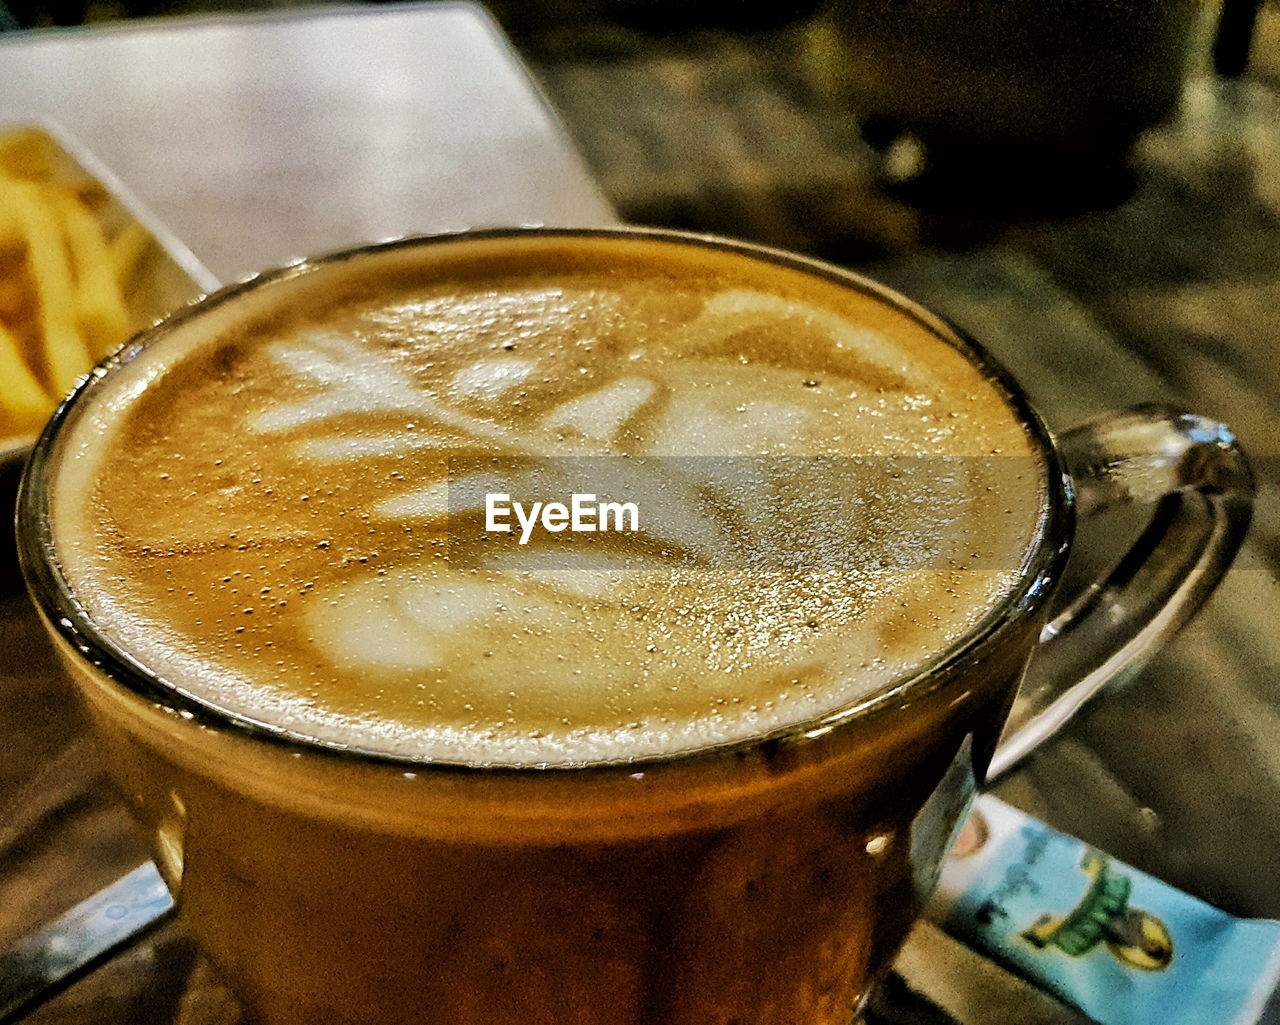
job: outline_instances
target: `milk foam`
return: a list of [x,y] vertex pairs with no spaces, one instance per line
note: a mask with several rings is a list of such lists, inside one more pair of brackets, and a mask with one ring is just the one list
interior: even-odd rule
[[[215,706],[322,742],[415,757],[484,764],[557,764],[637,758],[719,744],[803,721],[861,701],[940,657],[1009,594],[1040,531],[1043,468],[1003,394],[929,326],[881,301],[803,273],[668,242],[527,239],[398,250],[280,280],[183,322],[99,386],[97,403],[73,425],[55,492],[55,541],[71,588],[103,630],[171,686]],[[574,490],[638,504],[639,532],[538,536],[526,547],[482,531],[486,492],[567,496]]]

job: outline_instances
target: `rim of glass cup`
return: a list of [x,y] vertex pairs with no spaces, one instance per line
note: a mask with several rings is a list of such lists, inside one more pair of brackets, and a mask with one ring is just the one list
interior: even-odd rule
[[[112,683],[200,728],[226,731],[299,752],[410,769],[490,774],[516,774],[630,770],[745,753],[818,738],[843,725],[932,692],[969,665],[982,661],[1010,631],[1042,608],[1066,558],[1074,521],[1074,493],[1048,429],[1012,376],[972,337],[912,300],[873,279],[820,260],[768,246],[702,233],[619,225],[611,228],[528,227],[477,229],[403,237],[334,251],[250,276],[185,305],[132,337],[81,379],[55,411],[35,443],[21,482],[17,506],[18,558],[30,592],[43,617],[76,654],[100,670]],[[824,714],[744,738],[636,758],[509,765],[465,762],[383,752],[319,739],[227,710],[169,684],[100,629],[77,599],[59,567],[49,514],[49,484],[56,462],[60,433],[112,373],[175,328],[245,294],[346,261],[391,250],[533,236],[641,240],[714,249],[794,269],[861,292],[906,314],[962,353],[999,390],[1033,444],[1038,460],[1044,499],[1039,524],[1040,538],[1024,558],[1017,585],[963,636],[921,666],[865,696]]]

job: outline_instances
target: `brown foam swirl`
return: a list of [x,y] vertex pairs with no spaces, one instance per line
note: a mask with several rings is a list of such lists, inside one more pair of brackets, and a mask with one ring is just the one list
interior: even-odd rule
[[[232,712],[332,743],[403,755],[482,764],[566,763],[641,757],[717,744],[813,718],[867,697],[951,648],[1013,589],[1040,528],[1043,467],[1000,390],[925,323],[862,292],[764,262],[673,243],[528,238],[394,250],[283,279],[182,323],[102,385],[95,407],[74,426],[55,492],[55,540],[71,587],[101,627],[169,684]],[[530,503],[585,493],[638,506],[639,530],[582,534],[538,532],[526,543],[485,529],[485,495],[500,492]]]

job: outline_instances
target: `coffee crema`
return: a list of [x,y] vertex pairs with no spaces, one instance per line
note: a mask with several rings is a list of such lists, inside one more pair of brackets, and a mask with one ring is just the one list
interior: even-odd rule
[[[528,234],[386,248],[297,270],[182,320],[94,385],[102,394],[70,428],[52,493],[56,553],[73,594],[102,632],[169,686],[210,706],[322,743],[418,759],[481,765],[563,765],[631,760],[707,748],[787,728],[866,701],[943,657],[1014,591],[1042,530],[1045,468],[1006,395],[930,321],[840,279],[680,240]],[[638,508],[638,530],[520,536],[485,531],[486,495],[545,501],[583,492]]]

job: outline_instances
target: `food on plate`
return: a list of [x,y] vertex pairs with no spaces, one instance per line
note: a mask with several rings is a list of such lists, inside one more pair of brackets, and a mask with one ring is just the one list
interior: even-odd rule
[[66,157],[52,137],[36,128],[0,132],[0,439],[36,434],[58,401],[88,368],[123,342],[134,326],[126,298],[131,277],[151,240],[141,225],[115,215],[108,190]]

